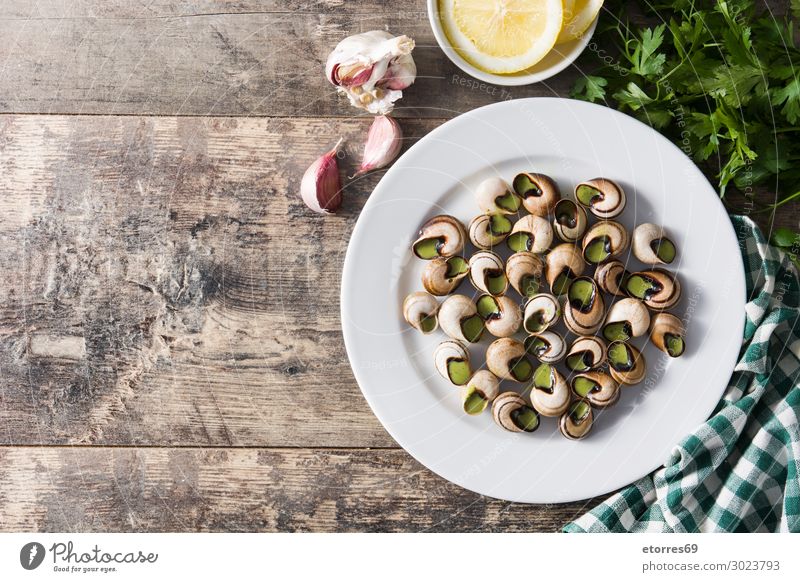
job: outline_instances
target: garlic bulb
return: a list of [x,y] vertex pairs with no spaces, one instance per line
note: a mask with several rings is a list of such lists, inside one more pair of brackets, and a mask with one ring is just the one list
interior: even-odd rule
[[402,130],[396,120],[387,116],[377,116],[370,127],[364,149],[363,159],[359,168],[353,178],[373,170],[382,168],[392,162],[398,154],[402,146]]
[[306,171],[303,176],[300,187],[300,193],[303,200],[310,209],[319,213],[331,213],[338,209],[342,201],[342,189],[337,160],[337,152],[343,140],[340,139],[333,149],[319,157]]
[[402,97],[402,90],[411,85],[416,78],[416,67],[411,54],[415,45],[412,39],[404,35],[395,37],[384,31],[376,30],[347,37],[341,41],[328,57],[326,68],[326,73],[329,80],[341,93],[346,94],[352,105],[373,114],[385,114],[393,110],[394,102]]

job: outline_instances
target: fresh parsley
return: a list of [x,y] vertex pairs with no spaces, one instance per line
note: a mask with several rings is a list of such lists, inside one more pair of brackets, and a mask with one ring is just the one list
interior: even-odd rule
[[[750,0],[648,2],[639,0],[640,12],[652,25],[635,26],[629,22],[630,2],[607,2],[600,23],[607,23],[595,33],[594,46],[603,48],[605,59],[587,50],[584,57],[592,72],[575,82],[571,96],[593,102],[603,102],[627,112],[665,134],[689,154],[717,181],[721,198],[733,188],[739,191],[755,212],[770,211],[800,197],[800,50],[795,37],[795,20],[800,18],[800,0],[791,0],[790,14],[779,16]],[[752,195],[759,187],[775,194],[774,202],[764,203]],[[797,234],[783,229],[779,237],[783,247],[795,243]]]

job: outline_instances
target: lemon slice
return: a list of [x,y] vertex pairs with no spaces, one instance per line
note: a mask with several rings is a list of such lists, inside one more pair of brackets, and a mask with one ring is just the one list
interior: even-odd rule
[[568,42],[580,37],[586,31],[597,16],[603,4],[603,0],[563,0],[563,25],[557,40],[557,44]]
[[562,0],[439,0],[440,17],[446,34],[452,45],[465,59],[478,68],[491,73],[513,73],[531,67],[542,59],[553,47],[561,29],[563,9]]

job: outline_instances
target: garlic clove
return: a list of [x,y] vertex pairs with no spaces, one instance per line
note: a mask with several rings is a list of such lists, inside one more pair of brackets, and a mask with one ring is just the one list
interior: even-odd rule
[[363,159],[359,168],[353,178],[373,170],[383,168],[392,162],[398,154],[402,146],[403,133],[399,124],[394,118],[383,115],[375,118],[369,130],[364,150]]
[[377,84],[381,87],[393,90],[403,90],[412,84],[415,80],[417,69],[414,61],[410,54],[408,55],[402,55],[393,60],[390,64],[385,75]]
[[331,213],[338,209],[342,201],[342,189],[337,158],[337,153],[343,141],[341,137],[333,149],[319,157],[306,171],[303,176],[300,187],[300,194],[305,204],[312,210],[319,213]]
[[376,30],[350,36],[342,40],[328,57],[326,64],[326,73],[330,82],[337,87],[338,91],[346,95],[353,106],[375,114],[383,115],[392,110],[395,101],[402,97],[402,90],[414,82],[416,75],[416,68],[411,53],[414,47],[414,40],[404,35],[396,37],[385,31]]

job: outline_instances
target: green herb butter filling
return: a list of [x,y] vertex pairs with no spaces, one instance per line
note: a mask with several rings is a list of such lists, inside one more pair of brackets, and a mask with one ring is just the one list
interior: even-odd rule
[[485,320],[492,318],[496,318],[500,316],[500,312],[497,300],[492,295],[484,295],[477,300],[477,310],[479,315]]
[[428,238],[417,242],[414,246],[414,253],[422,259],[429,260],[439,256],[440,250],[444,243],[443,239],[437,238]]
[[464,411],[468,414],[473,415],[478,414],[484,411],[488,403],[488,402],[484,395],[474,387],[470,387],[467,394],[464,399]]
[[603,329],[603,335],[607,341],[628,341],[632,336],[632,331],[630,323],[626,321],[621,321],[619,322],[612,322],[605,325]]
[[516,193],[520,196],[524,198],[531,196],[535,196],[537,197],[542,195],[542,191],[538,185],[529,179],[531,178],[524,174],[520,174],[515,177],[512,185]]
[[478,315],[474,315],[461,321],[461,329],[464,336],[469,342],[474,343],[478,342],[482,335],[484,328],[483,319]]
[[436,316],[432,316],[428,315],[421,318],[420,321],[420,330],[424,333],[430,333],[436,326]]
[[539,357],[546,353],[550,347],[550,344],[542,338],[537,336],[529,336],[525,341],[525,346],[527,353]]
[[504,293],[507,287],[507,280],[505,274],[501,271],[495,271],[493,270],[486,273],[486,287],[491,295],[500,295]]
[[533,372],[533,367],[526,357],[521,357],[510,363],[510,373],[512,377],[521,382],[529,380]]
[[569,287],[572,282],[571,273],[567,270],[562,271],[555,279],[551,288],[552,293],[555,295],[562,295],[567,292]]
[[447,362],[447,368],[449,377],[452,383],[459,386],[467,383],[472,375],[469,363],[463,360],[457,359],[452,359]]
[[528,251],[532,248],[533,240],[531,236],[526,232],[516,232],[509,236],[507,240],[507,244],[510,249],[515,252]]
[[542,364],[536,368],[534,375],[533,382],[535,387],[539,388],[552,389],[553,381],[553,372],[552,367],[548,364]]
[[574,423],[578,424],[584,420],[589,414],[591,410],[590,405],[584,401],[581,401],[574,403],[570,410],[570,415]]
[[659,283],[652,278],[636,274],[628,277],[625,283],[626,290],[633,296],[642,300],[647,301],[654,295],[662,290],[663,288]]
[[505,195],[500,196],[495,199],[495,204],[499,207],[507,211],[512,212],[516,212],[519,208],[521,204],[521,200],[515,193],[511,192],[507,192]]
[[601,236],[598,237],[588,244],[584,252],[584,257],[588,263],[598,264],[608,259],[611,255],[611,242],[609,236]]
[[584,205],[590,207],[598,201],[602,200],[603,196],[599,190],[593,187],[586,185],[580,185],[576,191],[576,195],[579,201]]
[[619,371],[627,371],[632,369],[633,367],[632,355],[627,345],[623,343],[615,343],[608,349],[608,359],[613,368]]
[[531,297],[539,292],[540,282],[538,278],[534,276],[526,275],[521,278],[520,285],[520,290],[524,296]]
[[522,406],[511,412],[510,417],[516,427],[526,432],[532,432],[539,426],[539,416],[531,407],[525,406]]
[[594,302],[596,291],[595,284],[589,279],[584,278],[574,280],[569,287],[568,296],[570,303],[573,307],[583,311],[590,309]]
[[675,259],[676,251],[674,244],[668,238],[661,238],[659,239],[654,239],[650,244],[651,248],[658,258],[665,263],[669,264]]
[[512,223],[507,217],[501,214],[495,214],[490,217],[490,229],[493,235],[503,235],[509,233],[512,228]]
[[451,279],[464,274],[469,270],[468,262],[464,258],[457,256],[447,259],[447,266],[446,277]]
[[600,387],[598,383],[586,377],[576,377],[573,382],[573,388],[576,394],[581,397],[587,397],[590,392],[598,390]]
[[685,344],[683,339],[681,336],[667,333],[664,337],[668,354],[672,357],[678,357],[682,355],[685,349]]
[[591,367],[591,363],[589,359],[592,355],[588,352],[579,352],[569,356],[566,360],[566,364],[571,370],[579,372],[588,371]]

